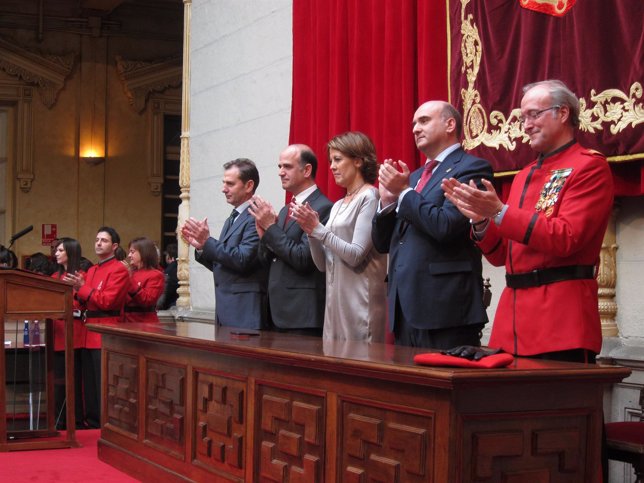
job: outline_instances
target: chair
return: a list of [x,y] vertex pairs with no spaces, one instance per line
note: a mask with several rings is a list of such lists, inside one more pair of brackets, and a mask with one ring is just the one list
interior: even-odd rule
[[[636,483],[644,483],[644,410],[640,414],[640,421],[618,422],[607,423],[605,426],[606,433],[607,455],[609,459],[630,463],[632,465],[636,475]],[[639,400],[640,408],[644,408],[644,387],[640,392],[640,396]]]

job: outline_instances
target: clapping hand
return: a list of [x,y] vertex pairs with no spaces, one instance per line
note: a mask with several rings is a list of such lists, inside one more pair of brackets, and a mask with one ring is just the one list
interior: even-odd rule
[[191,217],[186,221],[181,229],[181,235],[187,242],[198,250],[202,249],[205,243],[210,236],[209,227],[207,222],[207,218],[205,218],[201,221]]
[[277,219],[277,215],[272,205],[257,195],[252,197],[249,207],[249,212],[255,220],[256,228],[260,238],[263,237],[264,232],[272,225],[276,223]]
[[459,209],[463,215],[477,222],[494,217],[504,207],[503,203],[499,198],[491,182],[486,179],[481,179],[481,183],[485,189],[479,189],[473,179],[467,184],[459,181],[453,178],[446,178],[442,180],[441,185],[447,199]]
[[402,191],[409,187],[410,170],[406,163],[400,160],[394,161],[391,159],[386,159],[380,167],[378,180],[379,186],[385,189],[380,191],[381,203],[384,206],[395,202]]
[[63,276],[62,280],[66,282],[74,284],[73,285],[75,290],[77,290],[84,285],[85,281],[84,277],[76,273],[73,274],[67,273]]
[[300,226],[304,232],[310,235],[316,226],[320,224],[318,213],[310,207],[309,203],[305,202],[304,204],[291,203],[290,208],[290,214]]

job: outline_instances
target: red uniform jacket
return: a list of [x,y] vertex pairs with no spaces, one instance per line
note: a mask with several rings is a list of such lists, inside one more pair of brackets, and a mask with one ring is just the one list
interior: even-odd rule
[[[54,351],[65,351],[65,320],[61,319],[53,320],[54,340]],[[73,325],[73,343],[74,349],[82,348],[85,340],[85,327],[80,318],[74,318]],[[80,303],[76,298],[76,293],[74,290],[73,308],[74,310],[81,309]],[[56,272],[52,274],[52,278],[61,280],[67,272],[60,273]],[[80,276],[85,277],[85,272],[79,271],[76,273]]]
[[[91,267],[88,271],[86,277],[86,283],[78,290],[77,297],[83,307],[89,311],[119,311],[118,316],[96,318],[92,317],[87,318],[87,323],[100,323],[109,321],[122,322],[122,311],[127,293],[129,278],[129,273],[124,264],[114,258],[110,258]],[[91,331],[86,331],[84,347],[90,349],[99,349],[101,345],[100,335]]]
[[[158,318],[156,312],[156,307],[157,301],[164,291],[165,279],[164,273],[156,269],[142,269],[131,272],[129,283],[128,293],[125,306],[125,320],[128,322],[158,322]],[[150,310],[149,312],[135,312],[129,311],[129,309]]]
[[[507,203],[508,207],[499,226],[491,222],[479,247],[493,266],[505,265],[507,273],[523,273],[538,269],[571,265],[597,265],[602,242],[613,203],[613,187],[611,173],[604,156],[574,143],[570,147],[529,165],[515,176]],[[530,288],[504,289],[498,305],[489,345],[517,355],[527,356],[547,352],[575,349],[586,349],[600,353],[602,341],[598,304],[598,287],[595,279],[562,281]]]

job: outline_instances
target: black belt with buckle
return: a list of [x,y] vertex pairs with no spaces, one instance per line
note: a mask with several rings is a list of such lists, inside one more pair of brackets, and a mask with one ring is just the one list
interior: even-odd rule
[[134,313],[147,313],[156,312],[156,308],[152,307],[136,307],[134,306],[130,307],[126,306],[124,309],[125,312]]
[[108,311],[94,311],[86,310],[83,314],[83,319],[85,320],[91,318],[99,318],[116,317],[120,316],[120,311],[116,310]]
[[514,289],[535,287],[547,284],[568,280],[595,279],[595,267],[584,265],[573,265],[567,266],[539,269],[524,273],[506,274],[506,286]]

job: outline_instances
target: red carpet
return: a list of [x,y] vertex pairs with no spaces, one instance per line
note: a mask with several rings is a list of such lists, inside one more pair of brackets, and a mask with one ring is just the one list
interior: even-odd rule
[[82,430],[76,432],[78,442],[82,444],[80,448],[30,451],[17,451],[0,453],[0,482],[20,483],[25,482],[62,482],[66,483],[79,482],[95,482],[128,483],[139,481],[100,461],[97,456],[97,441],[100,435],[100,430]]

